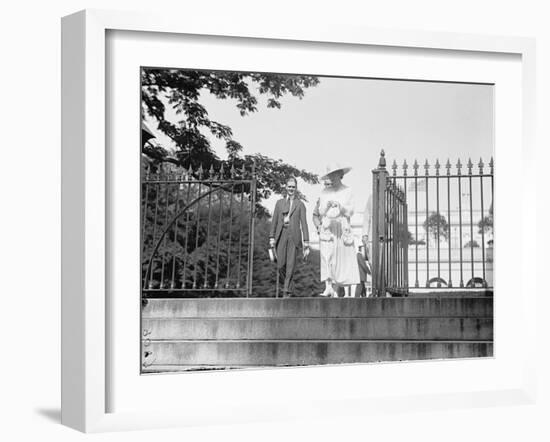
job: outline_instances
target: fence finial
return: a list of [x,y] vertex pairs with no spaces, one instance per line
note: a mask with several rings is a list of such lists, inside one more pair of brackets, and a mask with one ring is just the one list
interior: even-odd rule
[[225,172],[224,169],[224,164],[222,161],[221,166],[219,170],[220,179],[223,179],[224,177]]
[[235,178],[235,171],[236,173],[233,162],[231,165],[230,172],[230,178],[233,179]]
[[460,158],[459,158],[456,165],[457,169],[457,174],[460,175],[462,174],[461,170],[462,166],[462,164],[460,160]]
[[437,157],[435,164],[436,175],[439,176],[439,170],[441,166],[440,165],[438,158]]
[[473,164],[471,160],[471,158],[469,158],[468,161],[467,166],[468,170],[468,174],[470,175],[472,174],[472,170]]
[[395,159],[394,159],[392,164],[393,176],[396,176],[397,174],[397,167],[398,167]]
[[407,176],[407,173],[408,165],[406,161],[406,159],[405,159],[402,166],[404,176]]
[[429,174],[429,170],[430,166],[427,159],[426,160],[424,166],[425,171],[425,175],[428,176]]
[[447,159],[446,165],[445,166],[447,170],[447,175],[450,175],[450,171],[451,167],[450,159]]
[[385,153],[383,149],[382,149],[380,153],[380,157],[378,165],[379,170],[380,169],[384,169],[386,168],[386,164]]
[[483,170],[484,164],[482,160],[482,158],[480,158],[480,160],[478,164],[480,176],[481,175],[483,174]]
[[493,175],[494,171],[494,163],[493,158],[492,156],[489,163],[490,169],[490,174]]
[[414,176],[417,176],[418,175],[418,171],[419,165],[417,161],[417,159],[415,159],[413,165],[414,172]]

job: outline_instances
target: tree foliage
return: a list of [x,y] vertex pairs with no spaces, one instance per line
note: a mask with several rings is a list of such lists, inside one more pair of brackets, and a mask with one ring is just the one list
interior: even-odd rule
[[407,230],[408,244],[409,246],[416,245],[424,245],[427,243],[422,239],[419,240],[415,239],[415,238],[412,232],[408,231]]
[[441,238],[446,239],[448,238],[449,230],[449,226],[445,217],[437,212],[432,212],[424,222],[423,226],[427,233],[429,235],[433,236],[434,240],[441,240]]
[[492,234],[493,230],[493,205],[491,202],[488,215],[483,217],[478,223],[478,233],[480,234],[484,233],[485,234],[487,233]]
[[[207,110],[200,100],[201,94],[208,93],[218,99],[234,101],[237,112],[243,117],[258,110],[259,103],[256,94],[266,96],[268,108],[281,108],[281,97],[288,95],[302,99],[306,89],[317,85],[320,81],[314,76],[257,73],[170,69],[143,68],[141,74],[142,115],[156,122],[158,129],[172,140],[177,149],[172,150],[154,143],[144,143],[143,152],[153,163],[169,162],[186,168],[190,166],[195,169],[199,167],[208,168],[212,165],[218,170],[224,162],[227,169],[232,165],[239,169],[244,165],[249,171],[254,163],[258,177],[257,194],[257,201],[267,198],[273,193],[282,194],[286,180],[290,176],[298,177],[309,183],[315,184],[319,181],[316,175],[298,168],[279,159],[273,159],[261,154],[242,155],[243,147],[234,137],[232,129],[227,125],[211,119]],[[228,159],[222,161],[214,151],[210,141],[211,137],[224,141]]]
[[[172,186],[150,185],[147,193],[147,199],[142,198],[142,208],[145,212],[142,234],[142,276],[147,275],[147,287],[157,289],[180,289],[205,288],[212,289],[210,296],[216,295],[216,289],[223,289],[227,286],[234,288],[237,284],[243,287],[246,283],[249,236],[249,222],[250,204],[247,198],[242,198],[223,190],[214,191],[210,196],[191,206],[188,210],[184,210],[187,204],[206,192],[205,186],[196,184],[186,186],[180,191]],[[147,271],[150,262],[152,271]],[[171,220],[177,221],[170,225]]]

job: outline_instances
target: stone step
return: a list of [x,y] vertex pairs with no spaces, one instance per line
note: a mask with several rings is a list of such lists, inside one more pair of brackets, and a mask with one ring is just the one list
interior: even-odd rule
[[147,351],[147,356],[143,360],[143,372],[178,371],[201,368],[206,369],[241,367],[290,366],[372,362],[481,357],[491,357],[493,353],[493,342],[477,342],[407,341],[376,341],[362,340],[360,341],[269,341],[191,341],[151,342],[143,348]]
[[219,318],[199,319],[144,319],[142,325],[144,330],[150,331],[148,339],[177,340],[246,340],[252,339],[261,340],[360,340],[367,339],[414,340],[426,339],[433,340],[493,340],[493,318],[470,318],[428,317],[421,318],[405,317],[397,317],[389,318],[373,317],[371,318],[259,318],[223,319]]
[[464,298],[481,297],[493,297],[494,294],[493,289],[459,289],[461,288],[453,289],[435,289],[437,290],[422,288],[411,288],[408,297],[460,297]]
[[288,318],[317,317],[321,318],[378,317],[469,317],[493,317],[493,297],[425,297],[417,296],[408,298],[288,298],[284,299],[264,298],[248,298],[173,299],[148,299],[142,313],[144,318],[236,318],[253,317]]

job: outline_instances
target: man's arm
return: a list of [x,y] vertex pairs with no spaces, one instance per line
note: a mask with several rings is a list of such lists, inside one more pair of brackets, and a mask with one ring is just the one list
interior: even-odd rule
[[302,201],[301,204],[300,217],[300,221],[302,232],[302,236],[304,244],[304,245],[308,246],[309,244],[309,234],[307,222],[306,209],[305,205]]
[[280,204],[279,206],[279,201],[277,201],[275,206],[271,224],[269,236],[270,241],[270,245],[274,245],[275,236],[279,215],[279,210]]

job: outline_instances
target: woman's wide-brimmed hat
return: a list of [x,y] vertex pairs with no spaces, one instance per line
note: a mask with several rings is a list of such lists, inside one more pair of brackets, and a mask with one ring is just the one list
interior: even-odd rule
[[321,178],[321,179],[325,179],[326,178],[331,174],[335,172],[340,171],[344,174],[348,173],[352,168],[350,167],[345,167],[337,163],[332,163],[326,166],[325,176],[324,174]]

